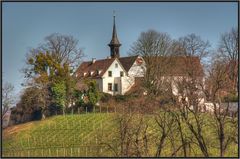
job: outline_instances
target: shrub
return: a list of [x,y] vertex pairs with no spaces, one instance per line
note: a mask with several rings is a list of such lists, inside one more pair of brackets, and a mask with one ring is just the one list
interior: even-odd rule
[[111,95],[107,93],[102,92],[100,95],[100,101],[104,103],[108,102],[109,100],[113,98],[112,95]]
[[238,95],[232,94],[228,94],[230,95],[225,96],[223,100],[225,102],[238,102]]
[[115,98],[116,102],[127,101],[127,98],[128,100],[130,96],[124,95],[116,95]]

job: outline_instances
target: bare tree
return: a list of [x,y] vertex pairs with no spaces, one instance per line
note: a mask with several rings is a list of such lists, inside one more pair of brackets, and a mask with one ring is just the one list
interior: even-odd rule
[[13,85],[9,83],[5,83],[3,86],[2,91],[2,119],[12,105],[14,104],[14,97],[13,95],[14,87]]
[[181,37],[176,41],[174,41],[171,49],[172,49],[174,55],[191,56],[197,56],[201,59],[205,57],[208,53],[208,49],[210,46],[209,42],[207,41],[202,40],[201,37],[194,34],[189,34],[189,35],[182,37]]
[[164,56],[169,54],[168,50],[169,50],[171,42],[171,40],[170,36],[166,33],[160,33],[154,30],[149,30],[145,32],[142,32],[140,36],[136,42],[135,42],[131,48],[130,53],[132,55],[140,55],[144,57],[157,56]]
[[140,36],[137,41],[133,44],[130,50],[130,54],[133,55],[139,55],[143,57],[146,63],[146,68],[144,82],[144,86],[147,90],[149,95],[154,94],[152,95],[156,95],[158,94],[159,84],[160,84],[159,77],[163,75],[163,73],[165,73],[169,65],[165,65],[170,62],[170,58],[161,58],[169,55],[169,50],[171,46],[172,41],[170,37],[167,33],[160,33],[154,30],[149,30],[146,32],[142,32]]
[[[213,111],[214,117],[213,124],[212,124],[218,140],[219,142],[219,154],[222,158],[224,156],[225,152],[229,145],[235,141],[236,141],[234,136],[235,135],[235,130],[237,130],[236,117],[229,118],[229,105],[228,103],[225,107],[224,104],[223,97],[226,93],[227,88],[230,87],[231,83],[229,80],[228,75],[228,68],[225,63],[225,62],[218,59],[215,59],[209,70],[209,75],[207,79],[207,86],[205,90],[206,96],[208,96],[209,101],[211,101],[213,105]],[[231,131],[227,130],[226,131],[227,125],[232,127]]]
[[161,155],[161,153],[164,147],[165,141],[169,136],[171,132],[175,131],[176,126],[175,123],[175,119],[171,111],[167,111],[166,110],[158,112],[155,116],[155,120],[157,124],[160,129],[159,137],[155,157],[160,157]]
[[238,58],[238,46],[239,40],[237,28],[232,28],[231,31],[222,34],[220,39],[218,51],[219,53],[218,58],[224,59],[226,62],[227,60],[228,68],[229,66],[228,71],[229,77],[232,82],[232,84],[231,88],[236,92],[237,92],[237,83]]
[[64,35],[56,33],[50,35],[45,38],[45,42],[42,44],[37,48],[30,50],[30,55],[27,56],[34,56],[40,52],[49,52],[57,61],[57,62],[62,64],[67,63],[72,67],[78,67],[84,55],[83,50],[84,49],[78,48],[78,40],[76,39],[72,36],[68,35]]
[[[204,74],[200,60],[206,56],[208,52],[209,43],[204,41],[198,36],[191,34],[184,37],[180,38],[175,43],[172,48],[175,55],[183,57],[181,70],[184,74],[174,79],[174,84],[177,89],[177,102],[176,104],[178,109],[179,109],[181,121],[185,124],[193,135],[195,140],[190,141],[198,146],[205,157],[209,157],[209,152],[206,141],[206,137],[203,134],[204,121],[204,117],[201,113],[201,111],[204,99],[202,88],[204,80],[203,76]],[[182,138],[182,144],[185,145],[186,143],[184,138]],[[182,147],[184,148],[184,155],[186,155],[186,147]]]

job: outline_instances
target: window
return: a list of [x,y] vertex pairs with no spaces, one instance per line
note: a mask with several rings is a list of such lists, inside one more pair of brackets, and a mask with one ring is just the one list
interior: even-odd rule
[[116,91],[117,93],[118,89],[118,84],[114,84],[114,91]]
[[123,77],[124,76],[124,72],[122,71],[120,71],[120,77]]
[[100,75],[101,71],[102,70],[97,70],[97,75]]
[[95,71],[90,71],[90,75],[92,76],[94,72]]
[[108,83],[108,91],[112,91],[112,83]]
[[118,64],[116,62],[115,67],[116,68],[118,68]]
[[108,76],[111,77],[112,77],[112,71],[108,71]]
[[91,75],[92,77],[93,72],[94,71],[90,71],[88,72],[90,77]]

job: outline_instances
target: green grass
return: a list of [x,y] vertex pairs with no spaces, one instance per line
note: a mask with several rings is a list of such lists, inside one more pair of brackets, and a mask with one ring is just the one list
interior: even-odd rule
[[113,119],[112,114],[103,113],[99,114],[90,114],[74,115],[58,116],[52,117],[42,121],[37,121],[19,125],[4,130],[3,141],[3,156],[32,156],[30,157],[39,156],[93,156],[99,155],[96,150],[100,149],[100,151],[103,151],[103,147],[99,146],[98,141],[99,141],[98,137],[103,134],[111,132],[110,130],[114,128],[111,121]]
[[[62,157],[66,156],[71,157],[99,157],[114,156],[114,153],[106,145],[106,143],[112,145],[114,141],[119,143],[118,134],[118,126],[115,119],[116,114],[112,113],[89,113],[89,114],[58,116],[51,117],[41,121],[36,121],[9,127],[3,131],[3,146],[2,148],[4,157]],[[160,132],[152,115],[144,115],[144,123],[148,123],[149,127],[147,132],[149,141],[149,152],[150,156],[154,156],[157,142],[156,137],[158,137]],[[207,141],[211,144],[216,144],[217,141],[214,137],[211,126],[207,125],[204,128],[204,136],[207,136]],[[237,144],[232,144],[226,153],[226,156],[237,156]],[[172,151],[172,147],[169,141],[167,139],[162,155],[165,156],[169,156]],[[218,148],[211,148],[209,151],[211,156],[218,156]],[[139,124],[139,119],[136,114],[132,122],[133,126]],[[198,147],[195,147],[195,156],[202,156],[202,154]],[[182,156],[182,153],[178,153],[178,156]],[[209,117],[206,116],[206,122]],[[176,141],[177,145],[180,141]]]

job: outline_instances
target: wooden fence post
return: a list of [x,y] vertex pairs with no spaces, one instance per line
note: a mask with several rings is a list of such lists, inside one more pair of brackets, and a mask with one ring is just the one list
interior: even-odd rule
[[49,149],[49,158],[51,155],[51,151],[49,147],[48,151]]
[[29,138],[28,136],[28,147],[30,147]]

